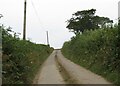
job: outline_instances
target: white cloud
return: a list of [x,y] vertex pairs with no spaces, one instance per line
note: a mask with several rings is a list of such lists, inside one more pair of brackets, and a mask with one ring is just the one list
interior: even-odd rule
[[[104,16],[108,17],[114,20],[117,19],[118,13],[118,1],[120,0],[32,0],[34,4],[37,11],[37,13],[40,19],[39,20],[35,13],[33,6],[32,8],[31,0],[27,0],[28,3],[27,8],[27,37],[31,38],[34,42],[41,43],[46,43],[46,33],[47,29],[49,31],[50,41],[51,46],[55,47],[56,48],[60,48],[64,42],[65,41],[70,39],[74,34],[69,32],[65,27],[66,27],[66,25],[65,21],[68,19],[70,19],[73,13],[79,10],[82,10],[94,8],[97,9],[97,15]],[[12,29],[16,31],[22,33],[23,22],[23,18],[24,0],[0,0],[0,14],[1,12],[4,16],[5,17],[1,19],[1,22],[8,26],[10,26],[14,28]]]

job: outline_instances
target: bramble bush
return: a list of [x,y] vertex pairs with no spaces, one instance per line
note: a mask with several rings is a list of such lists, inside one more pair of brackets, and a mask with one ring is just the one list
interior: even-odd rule
[[81,35],[76,35],[76,36],[71,38],[71,41],[65,42],[62,49],[62,52],[65,56],[67,58],[84,67],[104,77],[108,80],[116,84],[120,83],[120,60],[118,52],[119,47],[118,44],[118,27],[113,27],[115,28],[99,29],[92,31],[86,31]]
[[15,34],[13,37],[12,33],[13,31],[9,28],[5,29],[4,25],[3,27],[2,25],[0,28],[2,31],[2,50],[3,54],[2,59],[3,64],[2,69],[2,83],[5,84],[31,84],[34,78],[36,73],[37,73],[39,68],[41,65],[50,54],[53,50],[53,48],[50,48],[50,47],[46,45],[38,44],[33,43],[28,40],[27,41],[23,40],[20,40]]

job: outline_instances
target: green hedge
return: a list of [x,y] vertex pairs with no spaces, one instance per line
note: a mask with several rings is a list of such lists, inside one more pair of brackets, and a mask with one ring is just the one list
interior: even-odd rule
[[120,83],[120,59],[118,55],[118,48],[119,50],[118,43],[118,29],[117,27],[113,29],[100,29],[92,31],[87,31],[82,34],[83,35],[78,35],[74,37],[71,38],[71,41],[65,42],[62,49],[62,53],[66,56],[65,57],[82,66],[104,77],[108,80],[116,84]]
[[3,84],[31,84],[36,74],[40,67],[40,66],[44,61],[51,53],[53,50],[53,48],[50,48],[50,47],[46,45],[36,44],[29,41],[20,40],[20,39],[15,36],[14,37],[9,33],[13,32],[9,29],[4,29],[4,27],[1,27],[0,29],[2,29],[2,49],[3,53],[2,60],[3,64],[2,69],[2,74],[3,74],[2,76]]

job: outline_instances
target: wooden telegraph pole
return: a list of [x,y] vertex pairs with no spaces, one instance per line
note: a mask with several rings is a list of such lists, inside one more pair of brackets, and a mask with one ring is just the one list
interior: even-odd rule
[[49,40],[48,31],[46,31],[47,35],[47,45],[50,46],[49,44]]
[[25,0],[24,3],[24,18],[23,31],[23,40],[26,40],[26,12],[27,4],[27,0]]

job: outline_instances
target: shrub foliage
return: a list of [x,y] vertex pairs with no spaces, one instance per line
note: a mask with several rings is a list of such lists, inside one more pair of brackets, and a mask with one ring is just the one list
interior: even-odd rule
[[118,29],[117,27],[113,29],[110,28],[106,29],[100,29],[92,31],[86,31],[81,35],[76,35],[76,36],[71,38],[71,41],[65,42],[62,49],[62,53],[69,59],[82,66],[98,74],[103,76],[110,81],[116,84],[120,83],[120,59],[118,53],[118,48],[119,50],[118,43]]
[[21,40],[16,36],[16,34],[15,33],[13,37],[12,34],[13,31],[10,28],[4,29],[3,25],[2,27],[1,25],[0,30],[2,30],[2,50],[3,54],[2,59],[3,64],[2,69],[3,67],[2,72],[3,75],[2,76],[3,84],[31,84],[40,66],[48,56],[49,56],[53,49],[46,45],[36,44],[29,41]]

